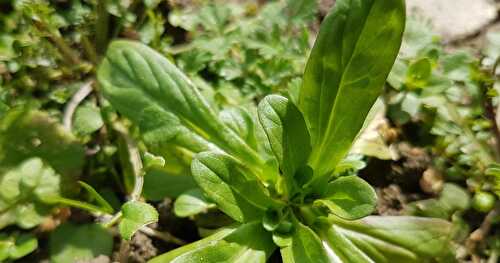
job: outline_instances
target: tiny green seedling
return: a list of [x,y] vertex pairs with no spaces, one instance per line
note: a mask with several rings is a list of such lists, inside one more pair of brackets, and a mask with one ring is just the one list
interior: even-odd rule
[[355,176],[335,177],[334,170],[346,156],[363,125],[367,115],[380,93],[398,52],[405,23],[405,6],[403,0],[339,0],[323,23],[306,67],[297,104],[279,95],[266,96],[258,105],[257,117],[240,108],[232,110],[230,119],[226,110],[219,114],[206,101],[188,78],[169,61],[153,50],[141,44],[127,41],[115,41],[110,47],[98,73],[98,78],[106,97],[116,109],[140,128],[145,143],[157,147],[179,147],[195,154],[191,167],[192,174],[205,197],[236,222],[206,238],[153,259],[152,262],[266,262],[278,248],[284,262],[416,262],[444,255],[452,226],[445,221],[410,217],[366,217],[373,212],[376,202],[376,194],[369,184]]

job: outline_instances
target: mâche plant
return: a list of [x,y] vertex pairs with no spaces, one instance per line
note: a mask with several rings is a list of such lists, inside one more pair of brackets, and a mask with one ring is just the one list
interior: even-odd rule
[[[357,176],[339,176],[334,171],[346,156],[364,124],[369,111],[380,94],[398,53],[405,24],[405,6],[403,0],[339,0],[323,22],[307,63],[297,101],[278,95],[270,95],[261,100],[255,113],[242,108],[228,109],[220,112],[209,104],[186,75],[160,54],[140,43],[121,40],[112,43],[98,71],[98,80],[104,94],[114,108],[138,126],[146,145],[181,149],[192,157],[191,172],[202,193],[197,200],[207,199],[234,221],[205,238],[157,257],[150,262],[265,262],[278,250],[284,262],[420,262],[450,256],[451,224],[441,220],[410,217],[386,217],[370,216],[376,204],[376,193],[369,184]],[[141,212],[137,205],[128,210],[137,210],[129,216],[127,223],[135,230],[147,219],[131,220]]]

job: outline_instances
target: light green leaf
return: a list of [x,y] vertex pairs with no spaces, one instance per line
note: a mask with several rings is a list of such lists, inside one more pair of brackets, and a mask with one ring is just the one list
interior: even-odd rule
[[148,263],[159,263],[164,262],[177,263],[200,262],[201,259],[203,262],[212,263],[224,262],[233,263],[244,263],[248,262],[257,263],[265,263],[276,247],[273,243],[270,233],[265,231],[259,222],[254,222],[241,225],[237,228],[224,229],[206,238],[191,244],[169,252],[153,259]]
[[60,194],[60,176],[50,167],[43,163],[41,159],[37,158],[33,158],[27,160],[17,167],[8,171],[4,174],[0,174],[0,204],[0,229],[12,224],[15,224],[22,228],[31,228],[41,223],[50,213],[50,205],[45,201]]
[[[304,75],[303,84],[299,99],[299,106],[305,117],[311,136],[313,148],[311,157],[309,161],[315,172],[316,176],[325,177],[330,173],[349,150],[354,139],[363,125],[366,116],[382,90],[384,83],[397,55],[400,45],[405,22],[405,6],[403,0],[339,0],[331,12],[322,23],[319,34],[308,61]],[[323,184],[325,180],[320,180],[319,185]]]
[[310,139],[304,119],[302,115],[296,106],[286,98],[276,95],[271,95],[264,98],[259,104],[258,108],[259,120],[263,127],[275,156],[280,164],[281,170],[285,176],[290,192],[294,186],[293,179],[297,171],[302,167],[306,165],[311,150]]
[[325,193],[319,199],[314,202],[315,205],[319,205],[326,206],[334,214],[345,219],[352,220],[361,218],[371,214],[375,209],[377,197],[373,188],[364,180],[356,176],[344,176],[346,177],[341,177],[328,184]]
[[295,263],[308,262],[327,263],[331,262],[328,257],[326,252],[322,245],[321,241],[315,232],[310,228],[298,222],[295,225],[295,229],[294,233],[292,237],[292,242],[291,246],[281,248],[281,253],[284,263]]
[[9,259],[14,260],[19,259],[33,252],[38,246],[38,241],[34,235],[30,233],[20,234],[15,233],[9,236],[4,234],[0,234],[0,262],[4,262],[4,261]]
[[57,228],[54,232],[51,233],[49,241],[50,262],[55,263],[63,263],[85,261],[91,260],[100,255],[105,255],[110,256],[113,248],[113,235],[100,225],[96,224],[91,224],[77,225],[69,223],[65,223]]
[[129,201],[122,206],[122,217],[121,221],[119,225],[119,230],[122,237],[126,240],[130,240],[136,231],[137,232],[141,228],[151,223],[157,222],[159,217],[158,213],[154,207],[146,203],[141,202],[137,201]]
[[409,86],[413,88],[423,88],[431,76],[432,72],[432,65],[430,59],[426,58],[422,58],[414,62],[409,65],[405,82]]
[[145,140],[151,144],[169,144],[184,147],[196,153],[210,149],[219,148],[252,165],[261,165],[262,161],[255,151],[235,132],[218,119],[217,114],[202,97],[200,93],[190,80],[169,61],[160,54],[148,47],[139,43],[127,41],[115,41],[109,47],[106,55],[98,71],[98,79],[103,88],[104,93],[114,107],[140,127]]
[[206,193],[208,198],[215,202],[222,211],[234,219],[239,222],[247,222],[260,217],[265,209],[272,207],[280,207],[279,203],[271,198],[264,187],[250,171],[244,168],[229,156],[220,153],[210,152],[205,152],[197,155],[192,162],[192,172],[195,179],[200,188]]
[[453,233],[453,225],[445,220],[399,216],[371,216],[355,221],[347,221],[331,215],[330,220],[333,225],[321,230],[317,230],[322,240],[331,252],[329,254],[333,262],[379,262],[383,263],[396,262],[432,262],[439,258],[443,259],[451,256],[453,261],[451,240]]
[[174,212],[176,216],[181,217],[187,217],[195,215],[201,213],[206,213],[208,209],[214,205],[207,201],[200,189],[193,189],[181,195],[177,198],[174,204]]
[[73,123],[73,128],[77,135],[88,135],[100,129],[104,125],[99,108],[90,104],[86,104],[78,107],[75,113]]

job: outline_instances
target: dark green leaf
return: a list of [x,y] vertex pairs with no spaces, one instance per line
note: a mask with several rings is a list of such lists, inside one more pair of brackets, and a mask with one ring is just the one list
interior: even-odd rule
[[299,96],[299,107],[304,114],[311,136],[313,148],[310,163],[318,176],[325,176],[331,172],[348,151],[354,139],[363,125],[365,118],[381,91],[387,76],[392,67],[400,46],[405,22],[405,6],[403,0],[339,0],[331,12],[322,23],[319,34],[309,59],[304,75],[303,85]]
[[266,133],[273,152],[279,163],[282,171],[287,181],[289,188],[295,186],[291,183],[296,173],[301,167],[305,166],[311,150],[309,134],[302,115],[296,106],[287,99],[277,95],[271,95],[264,98],[260,103],[258,107],[259,119]]
[[77,225],[69,223],[65,223],[56,229],[50,236],[49,242],[50,258],[50,262],[57,263],[62,263],[84,261],[91,260],[100,255],[105,255],[110,256],[113,248],[113,236],[108,231],[98,224],[93,224]]
[[279,203],[271,198],[264,187],[250,171],[245,169],[233,159],[225,154],[210,152],[205,152],[197,155],[192,162],[192,172],[195,179],[201,189],[206,193],[208,198],[215,202],[222,211],[234,219],[239,222],[247,222],[253,219],[259,218],[264,210],[271,207],[278,207]]

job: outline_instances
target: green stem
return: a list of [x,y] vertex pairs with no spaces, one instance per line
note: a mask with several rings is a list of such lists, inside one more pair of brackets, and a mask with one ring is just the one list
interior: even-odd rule
[[109,27],[109,14],[106,8],[107,4],[107,0],[98,0],[96,14],[97,12],[96,31],[96,49],[98,54],[104,54],[108,43]]

